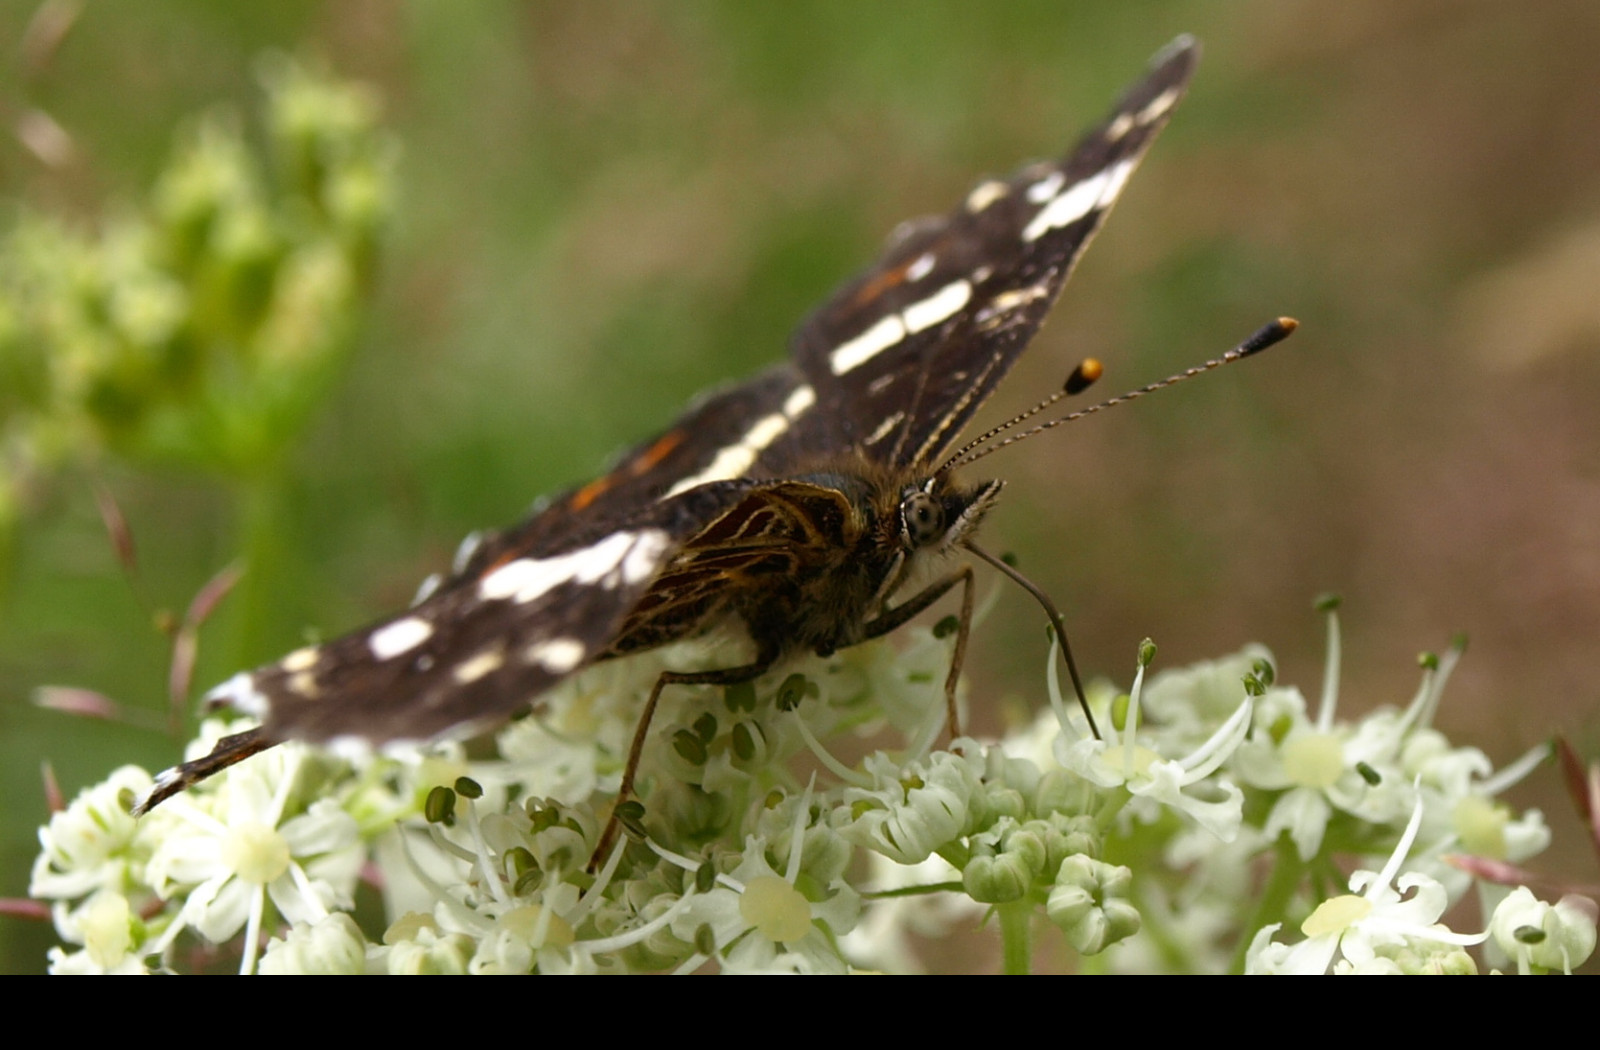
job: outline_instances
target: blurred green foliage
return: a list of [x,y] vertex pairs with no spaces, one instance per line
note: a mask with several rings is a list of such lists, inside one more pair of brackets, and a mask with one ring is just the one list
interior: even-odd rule
[[377,103],[369,90],[329,80],[280,55],[262,61],[267,159],[251,148],[236,113],[210,112],[185,133],[143,208],[106,219],[92,232],[23,206],[0,246],[0,445],[7,455],[0,498],[0,528],[15,515],[20,487],[64,462],[93,463],[107,453],[135,466],[179,465],[216,473],[229,482],[257,478],[279,463],[346,358],[370,285],[378,236],[390,211],[394,149],[377,127]]

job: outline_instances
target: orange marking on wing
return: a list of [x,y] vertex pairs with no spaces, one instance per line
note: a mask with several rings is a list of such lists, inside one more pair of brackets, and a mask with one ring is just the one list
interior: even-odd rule
[[682,430],[673,430],[665,434],[626,465],[628,471],[635,477],[641,476],[657,466],[678,447],[682,444],[686,437],[686,432]]
[[481,581],[502,567],[522,557],[525,552],[522,548],[513,547],[500,555],[492,562],[486,566],[476,575],[475,579]]
[[585,509],[614,485],[613,475],[606,475],[592,481],[581,488],[568,501],[568,508],[573,511],[581,511]]
[[859,306],[875,299],[888,290],[904,282],[907,273],[915,258],[893,269],[880,274],[866,284],[854,297],[854,303]]

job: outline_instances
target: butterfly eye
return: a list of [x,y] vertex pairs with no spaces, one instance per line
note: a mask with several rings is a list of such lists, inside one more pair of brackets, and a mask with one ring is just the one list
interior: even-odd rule
[[919,491],[908,496],[901,504],[902,534],[908,546],[914,548],[930,545],[942,537],[944,530],[944,514],[942,505],[929,494]]

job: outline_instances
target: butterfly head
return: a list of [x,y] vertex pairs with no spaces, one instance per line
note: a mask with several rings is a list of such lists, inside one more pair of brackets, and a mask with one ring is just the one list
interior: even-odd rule
[[942,472],[902,491],[898,512],[899,536],[902,547],[908,555],[927,550],[942,552],[951,550],[975,530],[982,519],[997,501],[1004,482],[997,480],[986,481],[975,486],[964,486],[954,481],[948,472]]

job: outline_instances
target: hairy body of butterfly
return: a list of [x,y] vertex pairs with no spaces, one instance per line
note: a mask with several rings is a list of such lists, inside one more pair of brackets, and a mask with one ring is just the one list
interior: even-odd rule
[[971,568],[956,564],[912,594],[899,593],[939,558],[974,548],[971,535],[999,497],[1001,481],[963,484],[942,458],[1038,329],[1068,275],[1187,85],[1197,58],[1197,45],[1183,37],[1164,50],[1106,118],[1062,159],[979,184],[952,213],[902,227],[876,265],[838,290],[794,335],[791,360],[702,400],[666,432],[629,453],[607,475],[552,500],[521,525],[465,547],[452,573],[403,614],[228,680],[206,699],[260,718],[261,727],[224,739],[210,755],[162,774],[142,810],[250,754],[284,740],[389,742],[468,732],[501,721],[583,666],[666,644],[730,622],[743,626],[752,644],[748,662],[715,671],[663,674],[649,704],[671,683],[734,683],[754,679],[792,652],[829,653],[894,630],[959,585],[963,592],[960,632],[945,692],[952,703],[971,610]]

